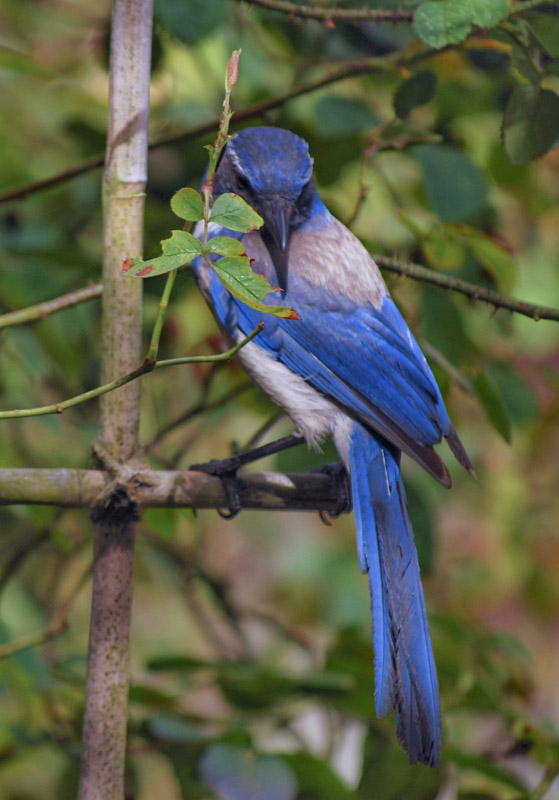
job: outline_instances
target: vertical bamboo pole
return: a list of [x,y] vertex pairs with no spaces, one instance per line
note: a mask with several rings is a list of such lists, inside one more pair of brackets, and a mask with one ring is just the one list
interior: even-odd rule
[[[153,0],[114,0],[112,26],[110,72],[110,106],[106,157],[103,181],[104,243],[102,327],[102,383],[128,372],[141,362],[141,283],[119,275],[123,258],[142,256],[144,193],[147,176],[147,145]],[[133,577],[135,506],[124,493],[119,493],[95,517],[93,589],[79,800],[121,800],[124,796],[124,779],[129,678],[128,650]],[[139,381],[101,397],[99,443],[112,458],[121,464],[138,455],[139,403]]]

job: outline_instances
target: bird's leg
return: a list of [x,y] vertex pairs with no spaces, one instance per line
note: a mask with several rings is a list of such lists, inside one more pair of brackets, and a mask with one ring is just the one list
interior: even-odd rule
[[243,452],[222,460],[214,459],[208,463],[191,465],[189,469],[203,472],[220,478],[222,482],[229,501],[229,512],[217,511],[225,518],[234,518],[241,510],[241,506],[236,483],[236,475],[238,470],[245,465],[264,457],[268,456],[297,445],[304,443],[305,439],[301,433],[293,433],[275,441],[259,447]]

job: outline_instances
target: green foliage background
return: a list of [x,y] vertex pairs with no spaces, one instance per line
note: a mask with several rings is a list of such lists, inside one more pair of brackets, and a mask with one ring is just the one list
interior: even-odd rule
[[[138,546],[132,644],[129,797],[146,798],[376,798],[559,798],[559,693],[559,505],[559,330],[557,323],[527,319],[406,279],[386,277],[395,298],[429,356],[454,421],[476,467],[478,482],[450,464],[456,487],[448,494],[408,461],[403,465],[423,572],[441,688],[445,731],[442,764],[437,770],[409,766],[395,740],[393,720],[375,720],[368,591],[358,571],[351,517],[326,527],[314,515],[247,513],[228,523],[210,512],[145,511]],[[414,67],[344,81],[300,97],[266,116],[265,122],[290,128],[310,141],[320,194],[373,252],[395,254],[528,301],[559,306],[559,149],[534,162],[522,142],[527,124],[513,132],[512,167],[500,138],[503,113],[518,114],[519,91],[534,86],[534,54],[540,45],[559,58],[559,16],[533,14],[529,31],[540,44],[520,49],[513,38],[445,52]],[[232,50],[242,47],[240,78],[232,100],[238,109],[284,93],[337,63],[400,48],[413,36],[408,27],[305,23],[224,0],[156,0],[151,128],[153,138],[209,122],[220,112],[225,64]],[[109,3],[3,0],[0,10],[0,191],[53,174],[103,149],[107,111]],[[75,797],[90,602],[86,583],[73,602],[64,635],[0,661],[0,799]],[[27,306],[100,280],[100,172],[95,171],[24,200],[0,205],[0,313]],[[276,411],[235,366],[169,369],[143,378],[143,439],[148,460],[156,468],[180,468],[243,448]],[[0,641],[12,642],[44,627],[75,585],[90,559],[91,533],[86,513],[27,507],[0,508]],[[99,303],[93,301],[27,326],[7,328],[0,335],[0,401],[3,408],[43,405],[97,386],[99,362]],[[98,420],[93,402],[58,416],[0,423],[0,466],[88,467]],[[175,222],[168,200],[179,187],[199,184],[206,158],[202,138],[156,149],[150,155],[145,257],[151,257]],[[165,327],[162,357],[213,352],[221,346],[215,325],[186,270],[180,273]],[[336,457],[328,448],[324,455],[289,452],[254,469],[305,470]],[[145,282],[145,332],[150,335],[164,278]],[[533,126],[539,147],[555,123],[552,100]],[[543,88],[557,99],[558,78],[549,70]],[[291,423],[280,417],[270,435],[287,433]],[[231,773],[242,782],[232,790]]]

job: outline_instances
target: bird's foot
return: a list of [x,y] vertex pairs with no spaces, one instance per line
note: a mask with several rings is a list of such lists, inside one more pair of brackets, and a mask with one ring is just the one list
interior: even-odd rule
[[190,465],[190,470],[200,471],[220,478],[227,496],[228,504],[228,511],[218,510],[219,515],[226,519],[231,519],[238,515],[242,508],[237,483],[237,473],[244,465],[304,442],[304,437],[298,433],[293,433],[278,440],[251,450],[239,453],[229,458],[221,460],[214,459],[208,463]]
[[330,524],[328,518],[334,519],[345,513],[349,513],[352,509],[352,500],[351,485],[349,475],[343,463],[339,462],[330,462],[311,471],[327,474],[332,478],[337,488],[337,500],[334,506],[326,512],[320,512],[320,517],[325,524]]

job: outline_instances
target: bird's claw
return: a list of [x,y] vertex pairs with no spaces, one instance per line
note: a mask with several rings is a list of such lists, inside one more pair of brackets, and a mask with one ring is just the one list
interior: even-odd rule
[[335,519],[344,513],[348,513],[353,509],[352,501],[351,486],[348,473],[342,462],[330,462],[311,471],[329,475],[336,484],[337,492],[337,499],[331,508],[324,512],[320,512],[322,520],[326,523],[326,518],[322,515],[327,513],[329,518]]
[[190,466],[189,470],[199,471],[220,478],[227,497],[228,503],[228,510],[217,509],[218,514],[224,519],[232,519],[238,515],[242,509],[237,483],[237,471],[241,465],[238,462],[234,457],[222,460],[213,459],[209,462],[201,464],[194,464]]

